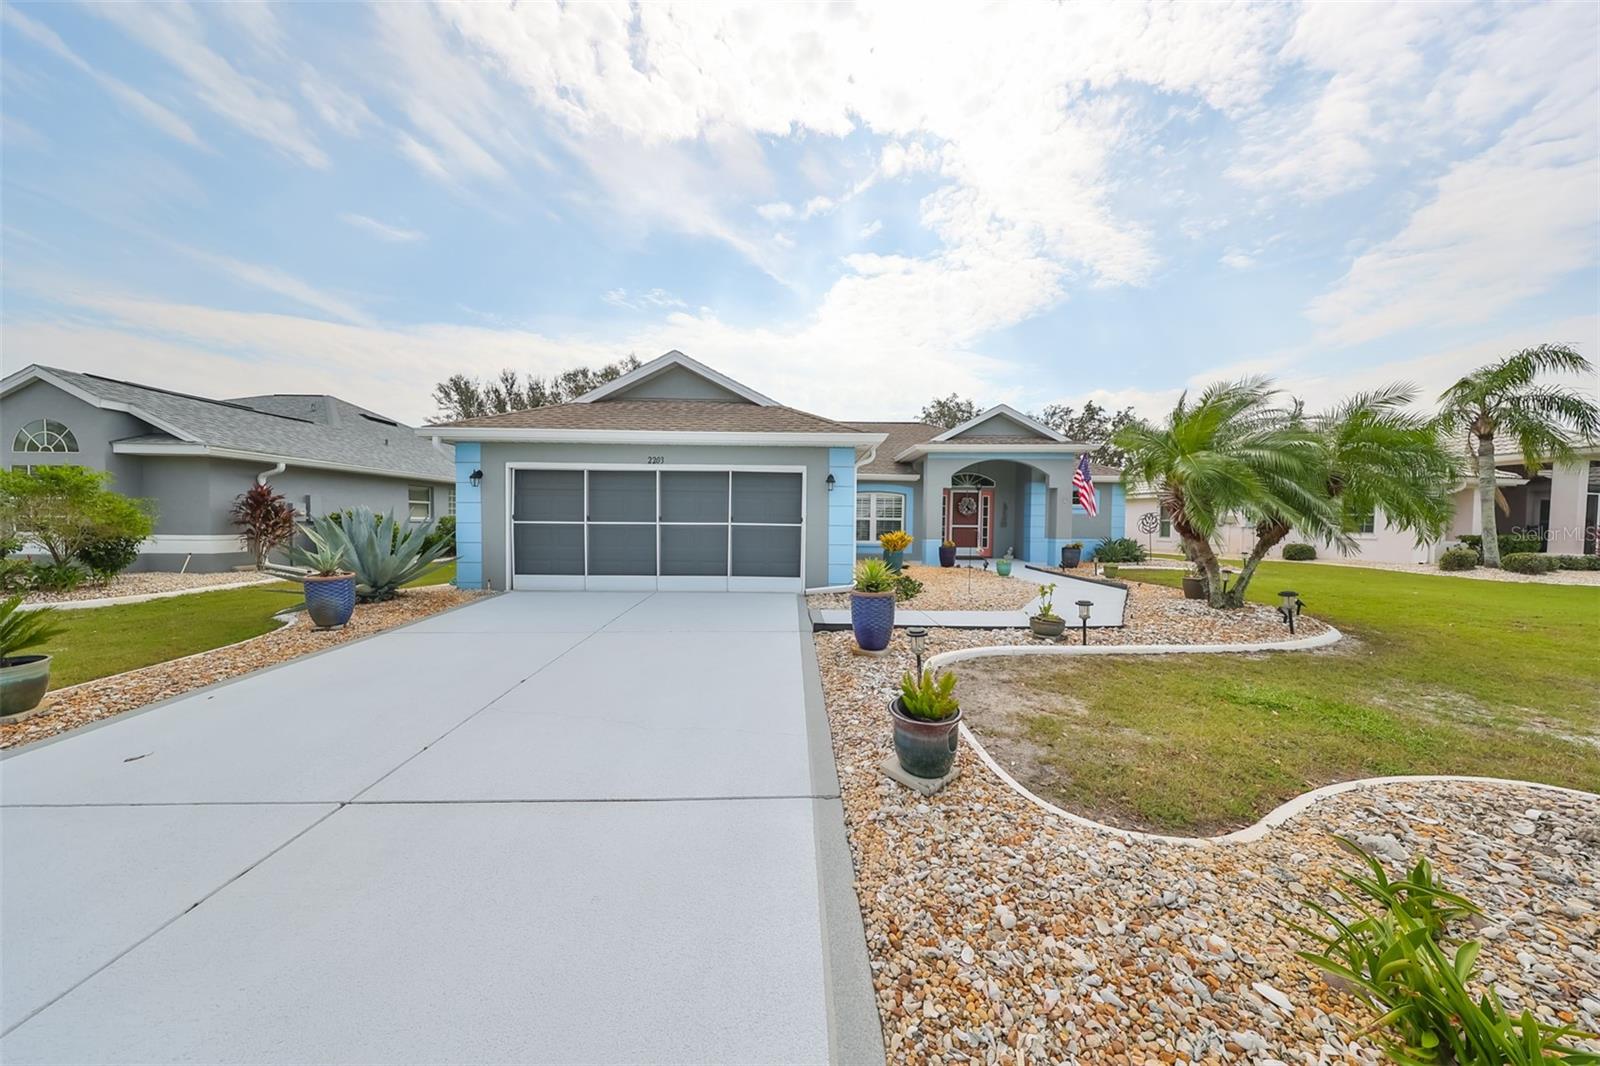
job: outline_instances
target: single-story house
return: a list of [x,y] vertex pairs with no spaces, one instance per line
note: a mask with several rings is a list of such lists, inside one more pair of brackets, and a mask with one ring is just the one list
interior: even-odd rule
[[32,364],[0,380],[0,441],[8,469],[51,464],[74,464],[111,472],[111,488],[125,495],[153,499],[158,509],[156,528],[133,569],[213,572],[252,562],[227,514],[235,499],[255,481],[269,482],[306,517],[361,506],[422,522],[453,512],[454,462],[447,444],[419,437],[413,427],[331,395],[280,394],[213,399],[95,375]]
[[458,584],[473,588],[795,590],[847,584],[858,554],[878,551],[877,536],[905,528],[917,539],[912,556],[933,564],[945,536],[967,557],[996,557],[1010,550],[1019,560],[1058,562],[1061,547],[1076,539],[1087,546],[1122,532],[1122,490],[1115,470],[1097,471],[1098,517],[1073,504],[1072,477],[1080,455],[1089,448],[1005,406],[995,407],[953,430],[919,423],[841,422],[786,406],[674,350],[572,402],[426,427],[417,431],[455,444]]
[[[1530,476],[1523,464],[1500,463],[1496,471],[1497,485],[1505,506],[1496,508],[1496,533],[1538,535],[1544,542],[1544,550],[1558,554],[1596,554],[1597,511],[1600,507],[1600,448],[1581,449],[1575,462],[1556,465],[1544,464]],[[1378,562],[1431,564],[1462,535],[1482,535],[1482,521],[1475,476],[1457,485],[1453,492],[1454,516],[1444,537],[1418,546],[1414,534],[1391,527],[1380,508],[1368,516],[1352,534],[1357,548],[1351,557]],[[1130,491],[1126,506],[1126,525],[1130,535],[1155,552],[1179,552],[1182,547],[1168,516],[1153,491]],[[1219,530],[1219,546],[1229,557],[1248,554],[1255,542],[1253,525],[1236,521]],[[1307,539],[1294,531],[1268,555],[1281,557],[1282,545]]]

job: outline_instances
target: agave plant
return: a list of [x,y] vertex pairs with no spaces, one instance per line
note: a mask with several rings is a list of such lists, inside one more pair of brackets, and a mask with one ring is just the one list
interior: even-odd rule
[[436,560],[450,548],[449,542],[442,539],[430,546],[424,545],[435,526],[432,522],[399,524],[392,512],[381,515],[363,506],[338,516],[327,515],[313,520],[311,531],[331,548],[340,549],[344,562],[355,575],[357,596],[363,603],[391,599],[399,587],[430,572]]
[[0,665],[23,651],[42,645],[62,633],[64,629],[53,616],[57,609],[48,607],[26,612],[19,610],[22,596],[15,596],[0,602]]
[[331,576],[345,573],[347,552],[342,544],[332,542],[311,526],[300,526],[300,531],[313,546],[307,550],[291,544],[289,550],[291,562],[307,567],[311,572],[320,576]]

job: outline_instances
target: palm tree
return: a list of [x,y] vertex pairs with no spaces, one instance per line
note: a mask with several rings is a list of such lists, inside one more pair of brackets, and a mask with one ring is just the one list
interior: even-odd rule
[[1530,476],[1546,462],[1562,463],[1573,459],[1573,434],[1587,441],[1600,436],[1600,409],[1580,391],[1562,386],[1536,383],[1543,373],[1593,373],[1592,365],[1568,345],[1545,344],[1521,350],[1464,376],[1441,394],[1438,423],[1446,433],[1466,432],[1476,464],[1484,562],[1488,567],[1500,567],[1500,556],[1496,530],[1496,437],[1504,435],[1513,441]]
[[[1338,511],[1341,536],[1328,538],[1343,550],[1351,546],[1347,534],[1380,508],[1389,527],[1413,532],[1419,544],[1436,540],[1444,533],[1453,512],[1451,492],[1460,474],[1434,422],[1409,410],[1418,390],[1408,384],[1395,384],[1370,392],[1357,394],[1327,410],[1306,418],[1298,406],[1289,414],[1291,421],[1303,421],[1317,435],[1322,451],[1323,476],[1321,490]],[[1244,592],[1262,558],[1288,535],[1297,522],[1290,516],[1263,512],[1256,517],[1256,541],[1228,598],[1230,605],[1243,604]]]
[[1241,575],[1241,585],[1226,591],[1213,542],[1220,528],[1240,513],[1257,520],[1270,516],[1320,539],[1348,541],[1340,512],[1326,492],[1327,468],[1322,438],[1309,423],[1273,403],[1277,392],[1265,378],[1211,384],[1193,403],[1185,392],[1162,425],[1129,425],[1114,435],[1114,444],[1128,455],[1123,474],[1125,486],[1152,486],[1169,514],[1189,556],[1203,572],[1210,606],[1220,608],[1241,602],[1248,575]]

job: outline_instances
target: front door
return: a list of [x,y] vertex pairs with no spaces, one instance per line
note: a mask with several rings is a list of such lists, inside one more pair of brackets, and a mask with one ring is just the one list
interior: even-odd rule
[[959,556],[991,557],[994,527],[994,502],[992,489],[976,489],[957,488],[945,490],[945,538],[955,543]]

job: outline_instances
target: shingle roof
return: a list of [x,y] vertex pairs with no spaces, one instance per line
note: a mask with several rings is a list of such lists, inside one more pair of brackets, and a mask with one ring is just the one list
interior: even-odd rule
[[[99,376],[47,367],[38,368],[84,393],[125,406],[156,421],[158,429],[170,428],[213,448],[343,465],[392,476],[415,476],[438,480],[454,480],[453,461],[409,427],[332,396],[268,396],[229,400],[216,400]],[[179,445],[180,437],[156,432],[130,439],[146,445]]]
[[921,422],[850,422],[851,427],[866,432],[887,434],[887,438],[879,447],[873,461],[859,468],[859,476],[866,477],[888,474],[914,475],[916,471],[911,464],[895,462],[894,456],[915,444],[924,443],[945,430],[941,427]]
[[678,432],[736,432],[847,433],[861,432],[857,427],[783,406],[766,406],[743,402],[654,400],[603,400],[594,402],[559,404],[441,424],[439,428],[560,429]]

